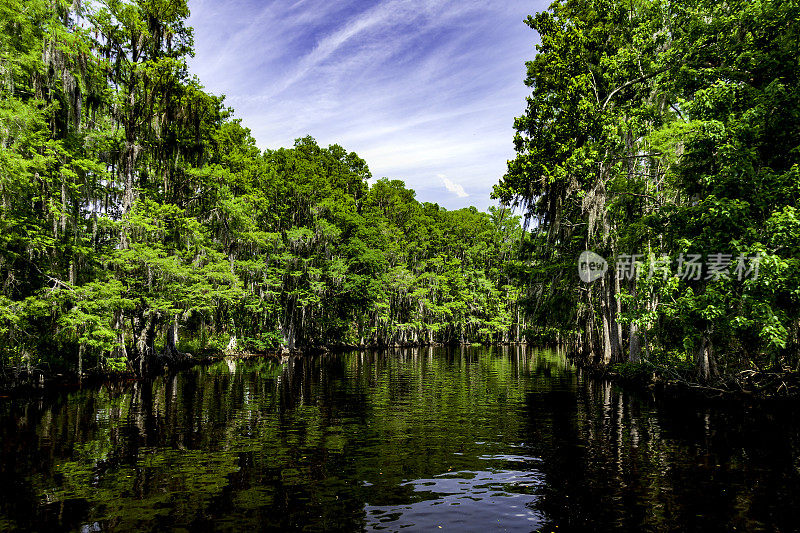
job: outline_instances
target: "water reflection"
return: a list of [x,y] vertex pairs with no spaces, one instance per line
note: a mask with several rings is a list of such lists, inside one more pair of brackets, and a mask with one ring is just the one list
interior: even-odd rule
[[755,414],[743,408],[728,411],[676,404],[658,405],[648,398],[627,394],[605,382],[587,379],[556,353],[518,348],[403,349],[381,354],[365,352],[306,359],[228,361],[143,383],[135,382],[82,391],[49,401],[0,403],[0,529],[131,530],[192,529],[267,530],[442,529],[573,530],[792,530],[797,526],[790,511],[798,504],[797,426],[790,416]]
[[[534,470],[505,470],[501,468],[481,471],[462,471],[438,475],[431,479],[414,480],[401,484],[413,489],[412,503],[384,506],[366,505],[368,527],[376,530],[387,529],[395,530],[423,525],[427,528],[442,526],[464,530],[491,530],[500,526],[507,530],[528,531],[539,528],[545,519],[535,510],[536,491],[542,484],[542,474]],[[452,506],[460,506],[454,512]]]

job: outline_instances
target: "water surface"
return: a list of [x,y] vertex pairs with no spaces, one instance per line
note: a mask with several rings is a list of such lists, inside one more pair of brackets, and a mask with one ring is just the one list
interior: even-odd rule
[[738,406],[724,409],[671,402],[664,404],[584,376],[556,353],[518,348],[436,349],[334,355],[281,362],[265,359],[223,362],[148,381],[89,388],[46,401],[0,400],[0,529],[103,531],[152,530],[326,530],[591,531],[614,530],[667,531],[794,531],[800,496],[797,426],[791,413],[767,413]]

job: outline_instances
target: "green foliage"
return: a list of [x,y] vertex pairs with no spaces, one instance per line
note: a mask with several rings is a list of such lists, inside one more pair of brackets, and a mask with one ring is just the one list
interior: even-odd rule
[[624,362],[611,365],[610,370],[617,374],[623,381],[640,384],[640,385],[647,384],[650,380],[654,372],[655,368],[652,364],[643,362],[638,363],[630,362]]
[[[515,144],[518,154],[494,194],[505,202],[524,206],[533,227],[517,277],[534,319],[542,329],[572,332],[566,342],[583,357],[607,364],[652,357],[655,352],[677,353],[696,362],[700,379],[757,366],[794,370],[800,365],[799,224],[796,208],[800,183],[800,146],[795,135],[800,127],[800,74],[796,45],[800,30],[800,3],[793,1],[732,2],[648,0],[626,3],[563,0],[527,21],[542,36],[537,55],[528,65],[527,83],[532,89],[525,116],[517,118]],[[715,253],[730,254],[733,262],[726,276],[684,279],[675,267],[681,254],[700,254],[704,259]],[[609,274],[591,285],[582,284],[575,275],[575,261],[582,250],[592,250],[612,260]],[[621,254],[641,254],[644,274],[637,281],[615,280],[614,259]],[[734,270],[737,258],[760,256],[759,275],[737,276]],[[666,253],[671,267],[648,279],[647,272]]]
[[293,147],[261,152],[252,137],[219,98],[205,92],[187,70],[186,59],[192,52],[193,32],[184,24],[189,12],[186,0],[98,0],[92,3],[34,0],[0,0],[0,355],[0,364],[52,370],[98,369],[142,371],[183,354],[232,348],[259,351],[333,344],[411,344],[516,340],[524,323],[508,270],[523,230],[507,209],[446,211],[435,204],[420,204],[400,180],[379,179],[370,187],[367,162],[337,145],[322,148],[312,137],[299,138]]

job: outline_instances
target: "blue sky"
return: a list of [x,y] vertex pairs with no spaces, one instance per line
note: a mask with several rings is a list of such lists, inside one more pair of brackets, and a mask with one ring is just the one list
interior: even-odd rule
[[491,188],[505,172],[506,161],[513,157],[513,118],[523,113],[528,90],[523,84],[526,60],[532,59],[538,36],[522,22],[527,15],[547,7],[548,2],[533,1],[411,0],[352,1],[298,0],[189,0],[195,32],[196,57],[190,61],[191,70],[213,94],[223,94],[263,149],[292,145],[295,138],[311,135],[323,146],[335,143],[359,154],[369,165],[373,176],[404,180],[421,201],[437,202],[450,209],[473,205],[484,210],[489,205]]

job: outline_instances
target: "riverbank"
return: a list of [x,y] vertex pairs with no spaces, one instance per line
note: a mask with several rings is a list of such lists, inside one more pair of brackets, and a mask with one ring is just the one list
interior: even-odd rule
[[63,372],[49,374],[40,370],[13,372],[0,375],[0,398],[12,396],[48,396],[51,392],[56,394],[86,386],[94,386],[106,383],[116,383],[149,379],[170,372],[175,372],[199,366],[212,364],[227,358],[243,359],[257,357],[267,357],[280,358],[282,354],[275,352],[267,352],[255,353],[247,352],[225,353],[218,351],[214,351],[182,360],[171,364],[166,364],[154,369],[143,377],[130,370],[120,371],[97,369],[92,369],[80,376],[74,372]]
[[[705,384],[690,380],[673,370],[649,363],[619,363],[608,366],[592,364],[573,356],[565,355],[574,365],[595,378],[607,380],[624,388],[658,395],[664,398],[676,400],[693,399],[710,403],[733,401],[754,403],[800,400],[800,375],[793,372],[784,373],[747,371],[741,373],[737,379],[727,375]],[[396,348],[410,348],[443,347],[439,344],[426,345],[368,346],[333,344],[293,351],[235,352],[211,351],[168,365],[162,365],[146,376],[140,376],[129,370],[123,372],[93,369],[81,376],[76,373],[60,373],[48,374],[39,370],[0,375],[0,398],[12,396],[42,396],[74,390],[84,386],[95,386],[100,384],[142,380],[203,365],[210,365],[225,359],[274,358],[316,356],[359,350],[382,350]],[[524,345],[526,343],[502,343],[495,346]],[[473,345],[465,344],[452,347],[468,347]]]
[[[116,371],[108,369],[92,369],[80,376],[74,372],[62,372],[48,373],[40,369],[15,371],[7,368],[5,372],[0,371],[0,398],[9,396],[24,395],[36,396],[45,395],[51,390],[57,391],[72,390],[83,386],[114,382],[132,381],[151,378],[165,373],[183,370],[197,366],[211,364],[227,358],[241,359],[267,357],[278,359],[293,356],[319,356],[327,354],[361,350],[381,350],[399,348],[469,347],[488,346],[475,343],[448,345],[437,343],[418,344],[366,345],[342,344],[332,344],[301,349],[256,352],[212,350],[167,364],[160,365],[143,377],[130,370]],[[509,342],[492,344],[498,346],[523,346],[526,342]]]
[[592,364],[576,357],[568,356],[571,362],[594,377],[608,380],[623,387],[656,394],[668,399],[693,399],[712,403],[732,401],[755,403],[782,401],[800,401],[800,374],[793,372],[769,372],[750,370],[741,372],[737,375],[722,375],[706,383],[691,380],[675,371],[646,362],[638,363],[618,363],[607,366]]

